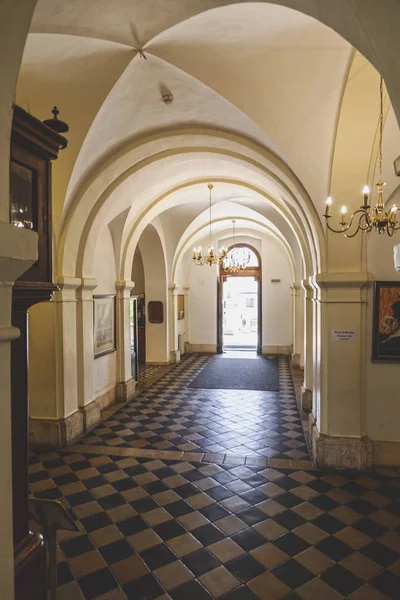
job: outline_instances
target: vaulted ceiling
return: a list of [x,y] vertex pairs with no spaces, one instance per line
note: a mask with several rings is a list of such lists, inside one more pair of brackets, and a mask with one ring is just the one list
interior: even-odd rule
[[[87,0],[38,0],[23,58],[16,101],[41,119],[49,117],[55,103],[70,126],[69,146],[55,166],[55,227],[90,173],[101,172],[101,163],[127,146],[151,133],[188,128],[209,128],[241,135],[276,153],[295,174],[319,209],[329,190],[336,131],[343,93],[354,50],[342,37],[320,22],[300,12],[270,3],[223,0]],[[197,186],[187,189],[187,201],[179,206],[179,220],[174,213],[164,215],[164,222],[174,223],[178,238],[204,209]],[[359,70],[352,74],[353,79],[370,66],[365,58],[359,56]],[[394,128],[395,143],[387,132],[385,145],[395,149],[398,139],[398,128]],[[166,106],[160,98],[164,92],[173,93],[174,102]],[[244,195],[236,204],[251,204],[250,195]],[[233,196],[222,194],[221,200],[232,200]],[[138,190],[132,189],[132,199]],[[261,204],[256,210],[263,213]]]

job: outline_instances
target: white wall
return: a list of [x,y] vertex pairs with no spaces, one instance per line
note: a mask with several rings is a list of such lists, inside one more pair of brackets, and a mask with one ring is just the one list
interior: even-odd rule
[[[102,230],[96,245],[94,265],[94,275],[97,281],[97,286],[94,291],[94,295],[107,294],[116,294],[115,289],[116,273],[114,251],[110,229],[107,227]],[[95,359],[95,392],[96,398],[116,386],[116,361],[117,353],[113,352]]]
[[[293,282],[293,277],[289,257],[280,243],[269,237],[264,237],[262,241],[262,290],[263,312],[263,329],[262,342],[263,346],[281,346],[286,347],[292,345],[292,299],[291,286]],[[280,282],[271,283],[271,279],[280,279]]]
[[[290,347],[292,343],[292,306],[291,287],[293,280],[289,257],[281,244],[270,237],[264,236],[260,239],[247,236],[237,236],[236,243],[246,243],[254,247],[260,252],[262,260],[263,346]],[[189,297],[189,343],[197,345],[216,345],[217,327],[217,268],[207,266],[199,267],[192,264],[189,270],[188,282],[190,286]],[[221,240],[220,245],[229,246],[234,242],[231,238]],[[207,249],[207,240],[201,240],[198,244]],[[187,253],[182,261],[191,260],[191,254]],[[280,283],[271,283],[271,279],[280,278]],[[213,247],[219,247],[215,242]]]

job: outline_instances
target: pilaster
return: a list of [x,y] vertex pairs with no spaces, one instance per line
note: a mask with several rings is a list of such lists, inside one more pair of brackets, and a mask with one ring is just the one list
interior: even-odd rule
[[371,462],[370,444],[365,435],[365,391],[364,387],[365,353],[365,338],[367,288],[372,278],[366,272],[346,273],[336,273],[321,273],[314,278],[313,283],[316,290],[316,308],[318,317],[319,333],[314,361],[314,369],[321,372],[314,392],[315,406],[313,403],[312,444],[314,457],[317,467],[353,468],[360,469],[368,467]]
[[311,412],[312,408],[313,384],[313,358],[315,334],[313,324],[313,311],[314,305],[313,301],[314,291],[308,280],[304,279],[302,282],[304,311],[303,313],[304,319],[303,327],[304,327],[303,347],[304,363],[304,380],[301,392],[301,405],[304,412]]
[[116,293],[117,311],[116,323],[117,343],[117,371],[116,400],[125,402],[133,396],[136,390],[137,383],[132,377],[131,354],[130,310],[130,300],[131,292],[134,287],[134,282],[126,280],[124,281],[120,280],[116,282]]
[[301,292],[301,285],[295,282],[291,287],[292,295],[292,332],[293,340],[292,361],[292,365],[296,367],[304,367],[304,359],[303,354],[304,350],[303,345],[303,316]]
[[189,352],[190,342],[190,330],[189,325],[190,321],[189,316],[189,299],[190,285],[186,283],[183,287],[184,294],[184,298],[185,332],[185,339],[184,337],[185,345],[185,352]]
[[[78,368],[77,345],[77,291],[82,283],[81,278],[71,277],[59,277],[56,281],[59,291],[55,292],[54,299],[56,310],[56,326],[55,330],[56,352],[56,395],[57,401],[56,414],[58,418],[65,418],[78,410]],[[83,415],[82,417],[82,431],[83,429]]]
[[180,361],[180,352],[178,346],[177,321],[177,302],[178,288],[177,284],[173,283],[168,286],[169,306],[169,333],[170,345],[169,362],[176,363]]
[[83,412],[86,422],[86,416],[85,407],[88,407],[88,412],[91,415],[89,419],[90,422],[89,427],[93,424],[95,420],[100,420],[100,411],[97,410],[95,416],[89,406],[95,399],[94,351],[93,348],[93,292],[97,285],[96,279],[92,278],[85,278],[81,280],[81,284],[77,289],[76,299],[77,323],[77,342],[78,396],[78,405]]

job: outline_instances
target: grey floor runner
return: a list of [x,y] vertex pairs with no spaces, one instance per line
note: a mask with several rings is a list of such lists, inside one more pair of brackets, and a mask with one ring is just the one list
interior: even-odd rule
[[271,358],[258,357],[253,359],[239,358],[227,358],[219,356],[210,360],[193,381],[187,387],[192,388],[215,389],[234,389],[268,391],[279,391],[279,372],[277,359]]

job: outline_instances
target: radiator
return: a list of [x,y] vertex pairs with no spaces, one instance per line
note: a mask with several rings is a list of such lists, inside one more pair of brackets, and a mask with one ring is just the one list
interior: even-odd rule
[[183,333],[179,334],[178,335],[178,349],[181,355],[182,355],[185,353],[184,335]]

